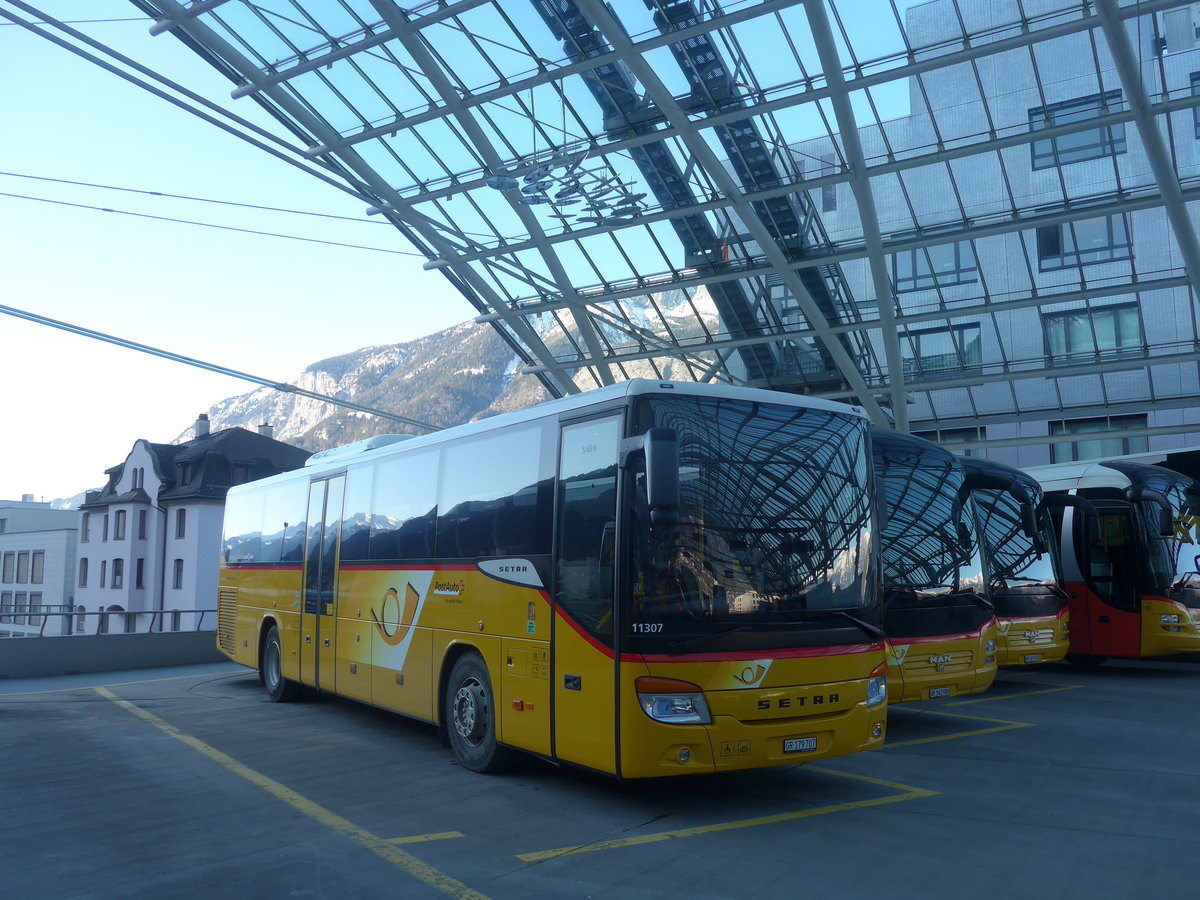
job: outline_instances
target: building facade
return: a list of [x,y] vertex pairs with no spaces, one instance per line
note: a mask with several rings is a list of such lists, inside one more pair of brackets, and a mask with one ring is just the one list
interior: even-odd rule
[[[908,114],[857,130],[865,157],[871,162],[927,153],[938,162],[872,180],[872,194],[884,247],[906,247],[887,254],[904,380],[917,388],[907,393],[910,430],[956,450],[1025,466],[1200,445],[1200,370],[1196,361],[1197,305],[1186,267],[1186,248],[1195,242],[1195,205],[1179,204],[1184,218],[1174,223],[1147,139],[1130,108],[1146,98],[1155,106],[1172,169],[1186,190],[1200,177],[1200,113],[1190,98],[1200,95],[1200,17],[1194,5],[1130,17],[1125,26],[1141,82],[1131,98],[1109,45],[1093,31],[1080,29],[1041,45],[1024,46],[928,70],[908,80]],[[933,0],[907,8],[907,39],[923,49],[918,62],[954,53],[961,27],[980,35],[1009,21],[1011,7],[982,0]],[[859,207],[848,183],[810,193],[832,243],[857,239],[864,229]],[[812,178],[842,164],[842,134],[793,145]],[[878,311],[870,261],[842,262],[841,270],[867,318]],[[871,337],[874,353],[883,358],[881,333]]]
[[53,509],[48,503],[33,502],[29,494],[20,501],[0,501],[0,638],[69,634],[73,624],[72,619],[64,614],[74,606],[74,574],[76,562],[77,514],[74,510]]
[[78,561],[75,576],[75,633],[105,633],[143,631],[214,630],[224,497],[231,486],[303,466],[310,453],[271,438],[269,425],[253,432],[237,427],[209,433],[207,415],[199,416],[194,439],[173,446],[138,440],[123,463],[107,470],[108,482],[102,489],[88,493],[78,513]]

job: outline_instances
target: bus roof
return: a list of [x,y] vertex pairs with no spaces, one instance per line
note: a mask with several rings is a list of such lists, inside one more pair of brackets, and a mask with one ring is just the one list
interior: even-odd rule
[[[819,409],[865,418],[866,414],[862,407],[808,396],[747,387],[689,382],[672,382],[643,379],[631,379],[570,396],[551,400],[523,409],[417,436],[398,435],[379,435],[315,454],[304,468],[248,483],[256,485],[305,477],[343,466],[350,460],[381,458],[394,453],[425,446],[431,446],[452,439],[574,411],[637,395],[665,394],[682,394]],[[230,489],[236,491],[244,486],[240,485]]]

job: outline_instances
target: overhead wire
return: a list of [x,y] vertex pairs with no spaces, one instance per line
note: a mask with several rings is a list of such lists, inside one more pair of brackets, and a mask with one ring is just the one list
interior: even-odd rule
[[429,432],[441,430],[440,426],[304,389],[294,385],[266,378],[102,332],[7,305],[0,304],[0,313],[100,341],[151,355],[162,359],[187,365],[218,374],[253,383],[279,391],[319,401],[403,424]]

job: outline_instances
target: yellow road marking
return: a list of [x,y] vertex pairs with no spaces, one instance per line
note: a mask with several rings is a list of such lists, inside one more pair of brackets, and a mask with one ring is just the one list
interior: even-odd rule
[[984,722],[997,723],[992,727],[904,741],[887,741],[883,749],[908,746],[996,733],[1024,727],[1031,727],[1035,723],[1022,722],[929,710],[924,710],[919,715],[930,715]]
[[1048,694],[1082,688],[1082,685],[1057,685],[1038,682],[1023,682],[1030,684],[1042,684],[1046,686],[1042,689],[1038,690],[1015,692],[1011,694],[1001,694],[990,696],[983,696],[970,699],[951,702],[944,705],[955,707],[978,703]]
[[518,854],[517,858],[526,862],[535,862],[559,857],[641,845],[661,841],[773,824],[855,809],[867,808],[915,799],[937,796],[939,792],[863,776],[810,766],[806,768],[832,775],[900,789],[901,793],[881,797],[771,815],[730,821],[625,838],[614,839],[530,853]]
[[104,687],[94,687],[96,692],[235,774],[332,830],[352,840],[421,881],[460,900],[489,900],[486,896],[433,868],[391,843],[357,826],[338,815],[198,739],[180,730],[166,721],[131,702],[120,698]]
[[418,835],[388,839],[384,842],[390,844],[402,844],[419,843],[450,839],[461,838],[465,836],[462,832],[454,831],[449,832],[435,833],[422,835]]

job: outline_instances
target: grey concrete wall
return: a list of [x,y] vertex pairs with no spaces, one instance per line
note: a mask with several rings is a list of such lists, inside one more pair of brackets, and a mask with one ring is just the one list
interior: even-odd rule
[[227,661],[227,657],[217,650],[215,633],[210,631],[72,636],[10,639],[0,640],[0,678],[34,677]]

